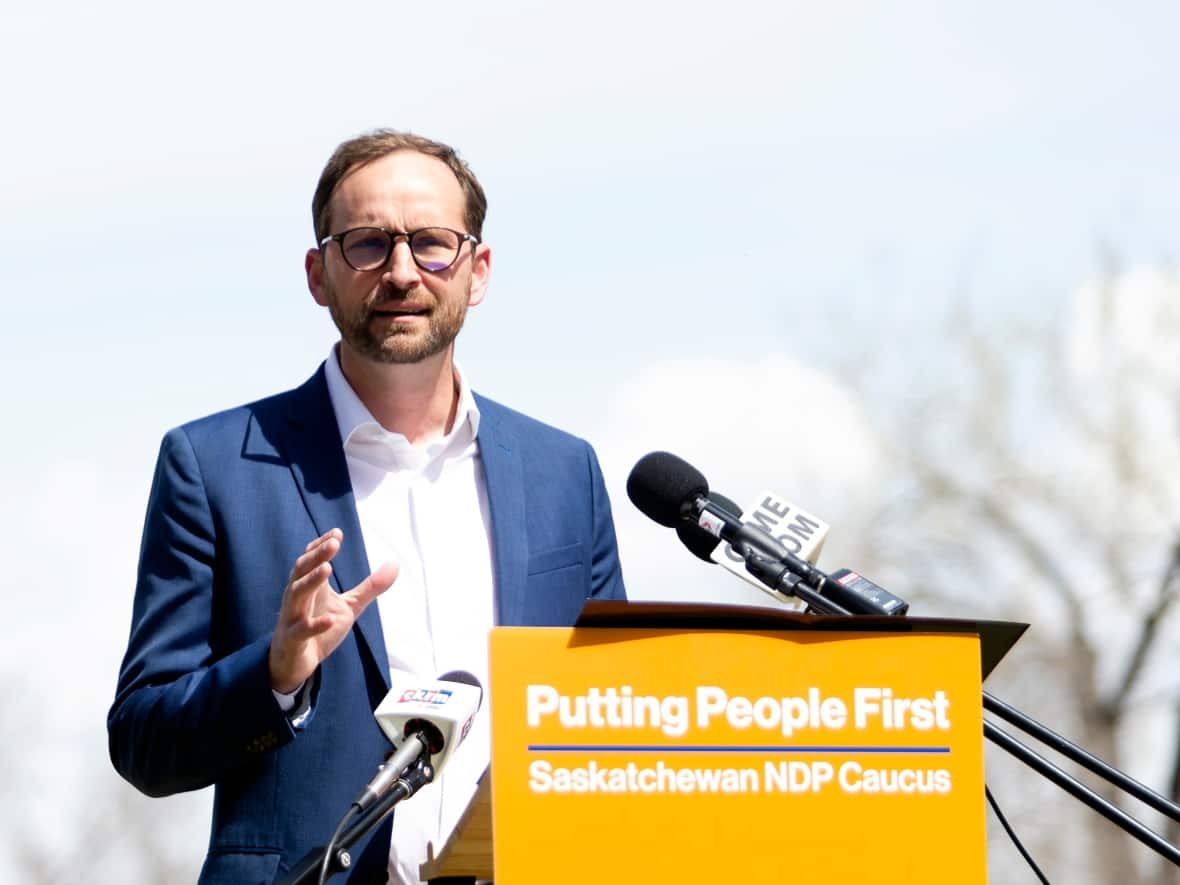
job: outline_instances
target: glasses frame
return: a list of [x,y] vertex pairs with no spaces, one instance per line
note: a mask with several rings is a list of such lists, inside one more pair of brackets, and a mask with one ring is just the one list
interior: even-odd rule
[[[373,225],[364,225],[326,236],[320,240],[319,245],[322,250],[328,243],[334,241],[338,244],[342,258],[349,267],[358,272],[370,272],[384,267],[389,261],[399,239],[404,237],[410,249],[411,257],[418,268],[429,273],[441,273],[451,268],[461,256],[464,244],[469,242],[477,246],[481,241],[479,237],[439,225],[433,225],[410,231],[399,231]],[[423,266],[414,252],[412,244],[413,238],[419,234],[430,230],[444,230],[460,238],[452,260],[444,268]],[[350,234],[365,230],[379,231],[388,237],[388,248],[382,260],[372,267],[358,268],[349,260],[343,249],[343,239]]]

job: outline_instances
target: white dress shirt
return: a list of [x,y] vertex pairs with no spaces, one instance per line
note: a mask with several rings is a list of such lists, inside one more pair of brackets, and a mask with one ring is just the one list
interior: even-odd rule
[[[493,556],[486,486],[477,443],[479,413],[469,387],[457,366],[459,400],[452,429],[441,439],[418,448],[401,435],[382,428],[343,377],[335,346],[325,365],[327,385],[342,440],[370,569],[392,558],[401,566],[397,580],[377,601],[390,666],[392,688],[435,678],[448,671],[465,670],[475,675],[488,691],[487,637],[495,619]],[[439,849],[456,824],[489,760],[490,730],[486,701],[469,735],[437,780],[396,807],[390,863],[390,882],[417,885],[419,865],[425,861],[427,841]]]

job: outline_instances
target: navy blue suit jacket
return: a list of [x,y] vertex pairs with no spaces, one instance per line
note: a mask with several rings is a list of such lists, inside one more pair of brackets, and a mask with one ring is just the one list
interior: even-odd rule
[[[108,723],[111,758],[119,772],[142,792],[158,796],[215,785],[213,825],[201,883],[270,883],[326,837],[391,748],[371,713],[389,688],[388,662],[377,605],[370,605],[340,647],[320,667],[311,721],[296,732],[275,702],[269,684],[267,654],[283,591],[295,560],[308,542],[334,526],[345,533],[331,579],[338,591],[352,588],[370,573],[339,433],[322,369],[295,390],[205,418],[168,432],[163,441],[147,510],[130,637]],[[569,626],[588,597],[623,599],[624,593],[610,508],[597,460],[589,444],[478,396],[481,417],[478,437],[490,509],[498,624]],[[349,883],[384,882],[390,827],[388,821],[371,839],[354,847]]]

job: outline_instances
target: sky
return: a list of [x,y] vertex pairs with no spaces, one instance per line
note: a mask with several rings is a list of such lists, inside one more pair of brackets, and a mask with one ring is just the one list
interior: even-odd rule
[[[301,258],[311,242],[310,196],[321,166],[338,141],[377,125],[408,129],[454,144],[481,178],[491,203],[484,237],[494,250],[490,295],[469,317],[457,354],[477,391],[590,439],[605,466],[631,596],[758,601],[758,593],[702,568],[625,500],[625,474],[645,451],[671,449],[702,468],[714,488],[742,503],[769,487],[833,522],[872,496],[878,460],[871,409],[843,387],[833,369],[861,354],[883,354],[898,397],[937,368],[946,313],[965,302],[995,318],[1056,318],[1112,262],[1124,269],[1174,267],[1180,224],[1180,123],[1174,106],[1180,9],[1169,3],[962,2],[603,3],[206,3],[184,7],[119,1],[105,4],[49,3],[6,11],[0,33],[6,139],[0,147],[0,277],[7,321],[0,332],[8,431],[0,439],[8,599],[18,601],[0,665],[12,704],[2,725],[6,740],[29,741],[29,763],[6,789],[30,803],[26,829],[43,841],[59,808],[35,788],[39,769],[78,785],[107,779],[104,719],[127,632],[138,540],[156,449],[165,430],[183,421],[301,383],[327,354],[335,330],[306,291]],[[838,440],[805,432],[807,426],[843,427]]]

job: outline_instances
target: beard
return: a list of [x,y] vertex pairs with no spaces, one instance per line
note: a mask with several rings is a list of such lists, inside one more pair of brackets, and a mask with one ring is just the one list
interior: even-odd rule
[[422,303],[415,290],[401,291],[386,287],[378,288],[358,306],[350,310],[341,304],[334,287],[328,286],[327,298],[330,314],[345,343],[357,354],[378,362],[393,364],[407,364],[420,362],[445,350],[453,343],[464,323],[471,284],[468,278],[459,298],[457,292],[440,299],[432,297],[425,330],[421,329],[421,320],[414,322],[413,327],[391,322],[378,317],[378,310],[396,309],[399,303]]

